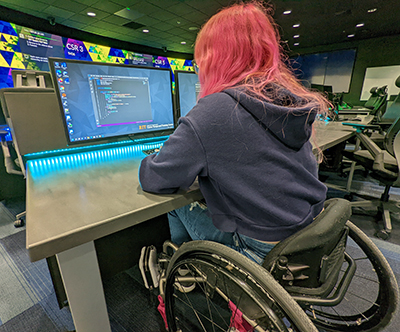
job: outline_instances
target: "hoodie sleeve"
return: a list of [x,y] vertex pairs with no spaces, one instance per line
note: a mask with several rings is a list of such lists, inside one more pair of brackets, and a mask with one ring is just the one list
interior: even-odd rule
[[179,126],[164,144],[162,148],[157,154],[153,154],[143,159],[139,168],[139,181],[143,190],[149,192],[163,194],[169,194],[174,193],[181,189],[187,190],[193,183],[198,175],[202,176],[206,174],[206,161],[204,149],[199,138],[190,121],[186,118],[181,118]]

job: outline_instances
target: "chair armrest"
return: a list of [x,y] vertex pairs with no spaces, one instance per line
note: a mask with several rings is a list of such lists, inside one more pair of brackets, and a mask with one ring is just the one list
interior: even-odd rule
[[395,137],[393,144],[393,148],[395,156],[399,170],[397,179],[393,184],[393,186],[398,187],[400,187],[400,137],[399,132]]
[[381,127],[378,125],[372,125],[359,123],[343,122],[341,123],[346,126],[351,126],[356,129],[356,132],[363,132],[368,129],[375,130],[381,130]]
[[[379,147],[375,142],[373,142],[371,138],[366,135],[362,133],[356,133],[358,139],[360,139],[360,143],[369,151],[372,156],[374,160],[373,166],[373,170],[381,174],[384,174],[389,176],[396,177],[398,176],[398,173],[395,173],[385,168],[384,159],[384,151],[381,149]],[[400,155],[400,150],[399,152],[399,157]]]

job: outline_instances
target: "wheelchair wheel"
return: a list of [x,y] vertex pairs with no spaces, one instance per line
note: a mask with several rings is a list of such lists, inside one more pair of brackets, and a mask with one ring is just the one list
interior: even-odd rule
[[342,331],[346,332],[365,331],[380,331],[389,324],[397,308],[399,292],[396,280],[392,270],[387,261],[381,252],[371,240],[358,228],[350,222],[346,222],[350,230],[349,235],[351,240],[348,241],[346,252],[356,261],[357,269],[355,274],[343,300],[340,304],[332,307],[315,306],[305,306],[306,312],[315,325],[329,331]]
[[223,331],[227,332],[248,331],[281,331],[318,332],[316,328],[301,308],[267,271],[241,254],[221,244],[207,241],[193,241],[182,245],[172,258],[168,266],[165,288],[165,307],[169,331]]

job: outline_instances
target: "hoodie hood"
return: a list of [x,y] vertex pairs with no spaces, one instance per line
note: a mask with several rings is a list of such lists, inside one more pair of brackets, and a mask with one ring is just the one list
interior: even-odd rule
[[[272,89],[277,92],[273,102],[265,101],[253,96],[241,89],[234,88],[223,91],[234,99],[247,111],[279,140],[287,146],[298,151],[309,139],[312,132],[312,125],[315,119],[317,112],[316,108],[311,108],[303,98],[293,94],[284,88]],[[292,105],[298,105],[297,107]]]

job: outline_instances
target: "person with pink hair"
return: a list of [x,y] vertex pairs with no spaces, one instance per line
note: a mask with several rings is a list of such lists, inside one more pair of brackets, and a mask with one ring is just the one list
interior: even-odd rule
[[326,195],[326,186],[318,180],[317,160],[312,151],[310,140],[316,115],[327,110],[328,104],[323,97],[306,89],[297,81],[292,72],[285,64],[279,36],[269,10],[256,0],[230,6],[219,11],[202,27],[196,39],[194,57],[201,87],[198,103],[185,117],[180,118],[178,127],[165,143],[160,151],[143,159],[139,171],[139,180],[144,191],[162,194],[168,194],[188,189],[197,178],[204,201],[172,211],[168,215],[172,241],[178,245],[191,240],[207,240],[220,242],[233,248],[260,264],[275,244],[310,224],[322,210]]

